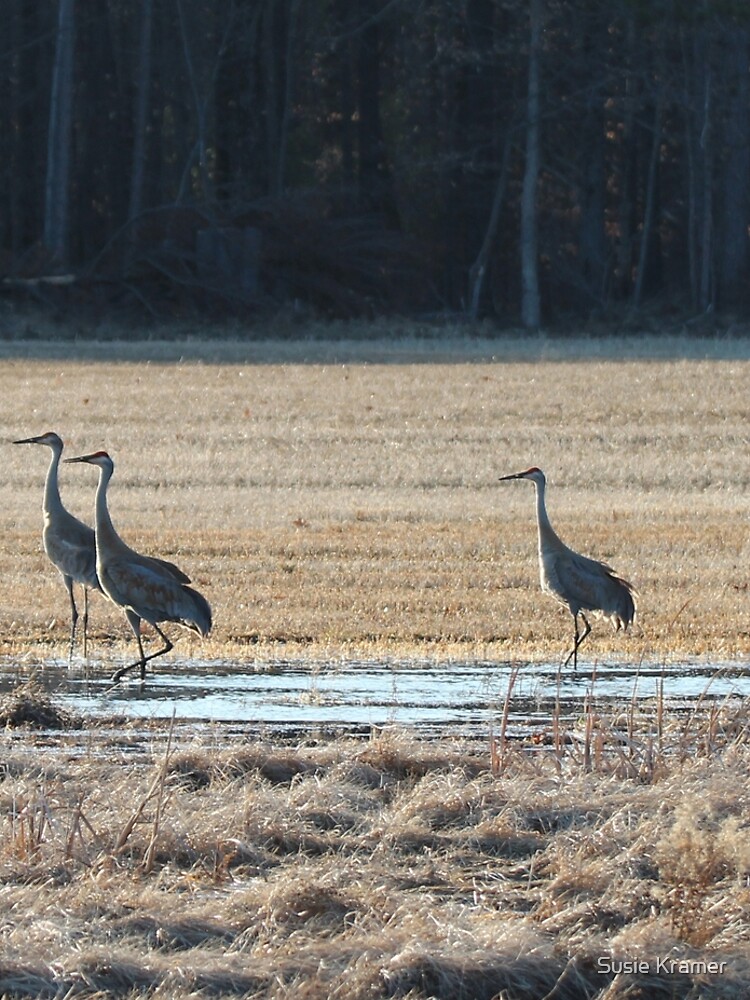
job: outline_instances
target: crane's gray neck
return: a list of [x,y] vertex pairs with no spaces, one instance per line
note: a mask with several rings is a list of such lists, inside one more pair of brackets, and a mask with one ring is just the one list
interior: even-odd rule
[[559,538],[552,527],[546,510],[545,493],[545,482],[540,483],[535,482],[536,506],[539,545],[540,550],[549,544],[560,544]]
[[120,540],[113,526],[107,504],[107,488],[113,472],[106,468],[101,468],[95,498],[95,526],[97,541],[97,552],[99,552],[101,543],[108,545],[117,544]]
[[43,510],[46,515],[62,509],[62,504],[59,490],[58,473],[62,449],[55,446],[51,446],[52,455],[46,476],[44,493],[43,498]]

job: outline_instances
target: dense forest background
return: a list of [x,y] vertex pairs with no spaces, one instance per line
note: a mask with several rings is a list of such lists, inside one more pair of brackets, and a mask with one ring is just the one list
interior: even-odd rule
[[656,311],[687,317],[721,313],[743,322],[750,311],[750,4],[737,0],[366,0],[5,0],[0,58],[0,274],[2,294],[166,317],[188,312],[243,316],[291,302],[329,316],[455,314],[534,328],[559,322],[579,323]]

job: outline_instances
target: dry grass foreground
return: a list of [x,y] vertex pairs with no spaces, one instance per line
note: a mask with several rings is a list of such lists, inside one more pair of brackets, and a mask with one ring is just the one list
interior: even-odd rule
[[627,722],[588,715],[586,728],[557,748],[451,740],[425,741],[400,731],[286,746],[226,728],[118,724],[52,736],[5,730],[0,792],[0,997],[15,998],[317,1000],[610,1000],[630,998],[738,998],[750,987],[748,728],[743,713],[694,714],[687,724],[652,727],[635,712]]
[[[68,456],[105,447],[117,463],[110,493],[114,523],[131,545],[175,560],[189,572],[215,608],[215,631],[201,655],[268,656],[281,641],[286,655],[324,655],[356,649],[385,654],[415,651],[440,657],[558,658],[570,643],[570,617],[538,592],[533,489],[527,482],[498,484],[497,476],[536,464],[546,469],[551,519],[565,542],[614,565],[641,593],[638,626],[629,637],[615,636],[601,622],[585,647],[588,657],[653,658],[702,654],[722,659],[750,651],[748,625],[748,407],[750,344],[643,339],[632,341],[481,340],[264,344],[182,342],[176,344],[4,345],[0,354],[0,440],[56,429],[68,443]],[[41,495],[48,450],[6,444],[0,484],[0,632],[7,653],[28,652],[36,645],[64,654],[68,615],[66,594],[40,548]],[[121,613],[96,598],[92,602],[93,649],[107,671],[129,635]],[[63,500],[80,516],[91,519],[95,469],[63,466]]]
[[[750,988],[746,709],[708,707],[679,722],[644,704],[623,718],[584,713],[579,731],[551,732],[551,746],[422,739],[401,731],[284,747],[252,729],[138,727],[122,720],[52,736],[5,729],[0,773],[0,997],[200,997],[488,1000],[492,998],[737,997]],[[452,344],[126,345],[37,349],[38,359],[5,344],[0,371],[0,415],[4,440],[56,428],[69,442],[69,454],[106,446],[118,463],[111,496],[114,520],[130,543],[183,564],[216,608],[216,634],[202,647],[183,639],[177,651],[253,662],[279,648],[312,658],[364,649],[379,655],[557,657],[567,644],[568,622],[538,591],[531,489],[527,483],[497,484],[497,475],[537,463],[549,473],[552,520],[566,541],[613,564],[642,591],[640,627],[628,638],[596,628],[588,656],[729,656],[747,653],[746,425],[749,345],[642,342],[628,344],[458,341]],[[66,653],[66,594],[41,553],[39,504],[47,454],[9,444],[4,448],[0,604],[5,652],[24,661]],[[92,603],[93,668],[108,671],[125,653],[127,630],[115,608]],[[64,469],[63,496],[84,517],[92,508],[93,469]]]

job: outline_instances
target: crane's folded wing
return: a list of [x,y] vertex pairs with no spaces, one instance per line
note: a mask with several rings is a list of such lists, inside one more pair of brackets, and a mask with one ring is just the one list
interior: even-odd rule
[[631,585],[606,564],[568,550],[555,555],[546,565],[546,589],[573,610],[588,610],[600,613],[604,616],[617,616],[625,627],[632,621],[635,613],[635,592]]
[[178,620],[185,616],[187,596],[183,584],[171,574],[149,560],[144,561],[114,560],[101,567],[101,581],[109,597],[122,606],[130,607],[146,620]]
[[172,562],[157,557],[145,556],[139,557],[145,562],[151,564],[154,569],[158,571],[166,571],[169,575],[182,584],[189,584],[192,580],[183,571]]
[[44,541],[46,554],[62,574],[71,576],[75,580],[86,586],[99,589],[96,572],[96,551],[92,541],[91,546],[84,546],[57,535],[48,534]]

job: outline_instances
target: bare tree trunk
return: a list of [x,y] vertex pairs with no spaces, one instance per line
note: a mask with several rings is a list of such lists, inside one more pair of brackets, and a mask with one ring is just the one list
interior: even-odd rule
[[182,0],[176,0],[183,54],[192,96],[195,119],[195,141],[186,161],[176,202],[182,201],[189,186],[193,163],[197,160],[200,185],[199,196],[204,206],[212,206],[215,202],[214,178],[209,167],[209,122],[216,79],[227,50],[229,39],[235,23],[235,1],[231,0],[222,4],[219,9],[224,22],[222,32],[214,51],[201,51],[199,44],[192,45],[189,15],[196,12],[188,6],[187,12]]
[[580,219],[579,237],[580,277],[586,293],[599,306],[605,302],[607,284],[606,199],[607,178],[605,100],[607,70],[605,60],[607,49],[608,8],[604,5],[600,10],[584,10],[579,22],[581,71],[585,93],[582,119],[580,123],[580,187],[579,191]]
[[285,182],[286,164],[288,140],[293,95],[294,73],[294,44],[296,33],[296,24],[301,0],[291,0],[288,16],[286,51],[285,55],[283,103],[281,109],[278,144],[274,173],[272,180],[274,193],[279,196],[283,193]]
[[646,195],[638,269],[634,293],[634,304],[636,309],[640,307],[649,263],[649,253],[654,222],[656,196],[656,186],[659,155],[661,140],[662,96],[659,94],[654,115],[653,136],[648,169]]
[[201,200],[205,201],[209,198],[210,180],[207,162],[208,143],[207,138],[207,100],[201,94],[192,52],[191,43],[182,0],[177,0],[178,17],[184,57],[193,100],[196,119],[196,140],[190,160],[197,155]]
[[750,147],[748,143],[749,118],[748,113],[748,70],[750,63],[750,49],[748,32],[735,26],[720,40],[723,54],[723,88],[725,112],[722,147],[725,151],[721,174],[721,211],[719,217],[721,232],[717,255],[716,298],[720,309],[734,309],[747,305],[747,268],[750,251],[748,244],[748,226],[750,211],[750,194],[748,178],[750,174]]
[[274,29],[276,4],[274,0],[264,4],[261,27],[264,88],[263,113],[266,147],[265,152],[268,194],[274,194],[274,171],[275,151],[278,145],[278,105],[277,82],[277,58]]
[[24,34],[23,5],[20,0],[14,0],[10,23],[11,31],[12,69],[10,76],[9,110],[13,127],[10,131],[11,139],[8,156],[9,169],[8,174],[9,189],[7,226],[9,230],[9,245],[13,256],[19,254],[23,245],[22,235],[24,214],[22,202],[25,184],[22,172],[24,160],[21,145],[26,130],[22,127],[24,90],[22,53],[25,40]]
[[489,219],[480,251],[469,272],[469,319],[473,324],[477,320],[481,296],[488,263],[497,232],[502,204],[505,196],[511,147],[511,134],[509,133],[505,142],[500,172],[496,186]]
[[521,198],[521,223],[522,323],[527,330],[537,330],[540,325],[540,303],[538,261],[538,226],[536,194],[540,163],[540,56],[542,13],[542,0],[529,0],[530,37],[528,67],[529,78],[527,104],[526,143],[526,159]]
[[[152,71],[153,0],[142,0],[140,40],[137,74],[137,85],[134,118],[134,141],[129,208],[128,218],[131,223],[139,217],[143,208],[145,173],[147,154],[147,141],[149,97]],[[131,233],[131,239],[135,239],[136,234],[134,229]]]
[[713,304],[713,177],[713,120],[712,93],[713,83],[710,56],[710,47],[706,46],[705,54],[704,85],[704,108],[703,125],[700,142],[702,157],[703,183],[703,215],[701,229],[701,264],[699,280],[699,308],[704,311],[708,310]]
[[380,218],[391,228],[398,229],[400,222],[389,156],[384,134],[381,105],[384,94],[382,80],[383,54],[386,48],[383,38],[382,15],[384,9],[378,0],[358,0],[357,11],[360,22],[356,61],[357,83],[357,179],[359,204],[362,211]]
[[637,147],[636,138],[636,109],[638,102],[638,82],[640,74],[636,61],[639,57],[639,47],[637,43],[633,13],[629,13],[626,20],[625,33],[624,104],[622,118],[622,133],[620,142],[621,162],[617,184],[620,193],[618,211],[619,240],[616,253],[617,294],[620,299],[627,299],[631,293],[632,283],[634,234],[636,230]]
[[698,306],[698,272],[699,252],[697,230],[697,223],[699,192],[693,106],[694,80],[695,72],[694,47],[690,46],[684,30],[680,34],[683,80],[683,103],[685,110],[685,140],[687,184],[687,217],[686,222],[688,261],[688,275],[691,304],[694,309]]
[[277,198],[284,192],[288,141],[291,117],[295,66],[294,48],[300,0],[284,0],[283,4],[275,0],[271,0],[265,8],[262,26],[264,51],[266,151],[269,194]]
[[55,56],[53,68],[48,133],[47,164],[45,188],[45,208],[43,241],[46,248],[52,255],[58,267],[63,268],[67,265],[69,246],[70,178],[73,109],[73,66],[75,35],[74,0],[59,0]]

